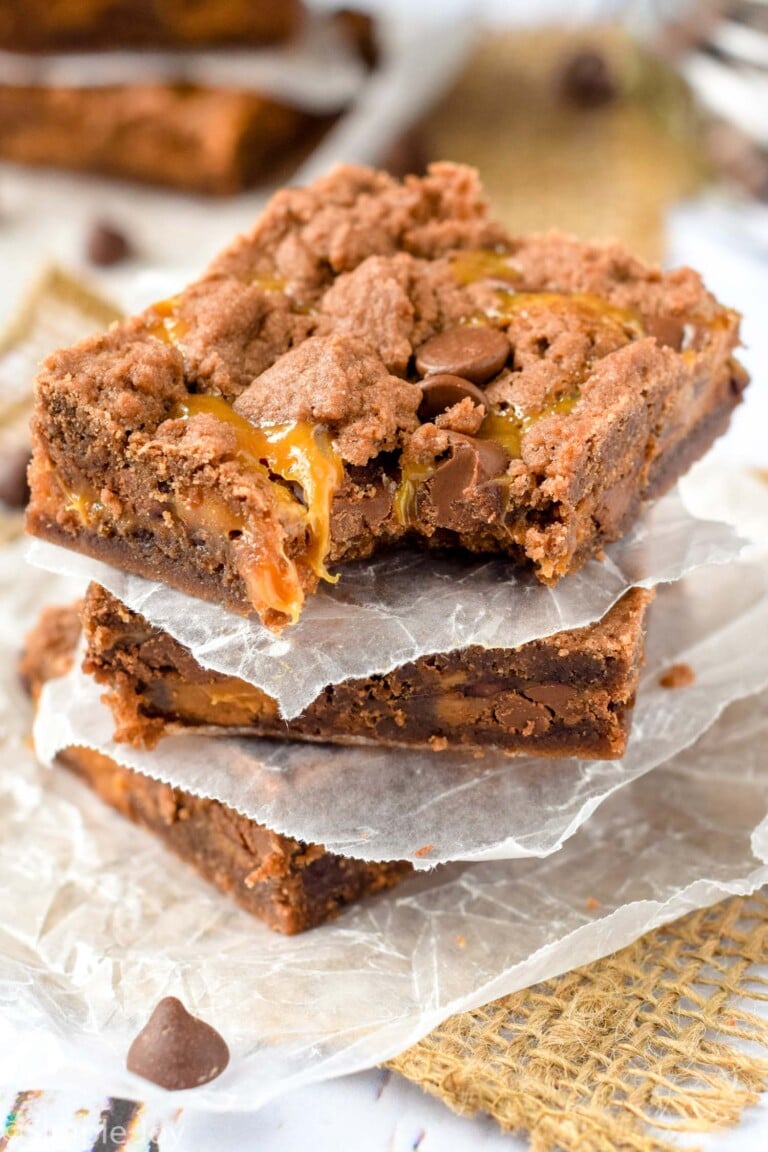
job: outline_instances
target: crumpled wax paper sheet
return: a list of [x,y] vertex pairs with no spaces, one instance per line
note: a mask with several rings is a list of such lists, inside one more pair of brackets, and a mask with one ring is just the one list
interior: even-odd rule
[[[99,697],[104,690],[78,669],[45,687],[34,730],[38,755],[46,763],[67,746],[90,746],[133,769],[196,794],[214,797],[264,825],[301,840],[323,844],[336,853],[372,860],[407,859],[420,869],[439,862],[549,855],[561,846],[613,792],[676,754],[701,736],[730,702],[768,686],[768,643],[756,641],[768,637],[768,562],[698,570],[678,584],[662,588],[652,610],[647,663],[643,673],[627,752],[621,761],[508,757],[489,749],[481,759],[468,752],[439,752],[369,747],[347,747],[185,734],[164,737],[152,752],[113,742],[113,717]],[[674,691],[659,685],[660,674],[673,663],[688,663],[696,675],[693,685]]]
[[[77,1088],[150,1101],[150,1107],[191,1107],[202,1111],[253,1110],[286,1089],[365,1068],[393,1056],[452,1015],[602,956],[690,910],[768,883],[768,780],[764,751],[768,737],[768,693],[732,705],[695,746],[613,795],[561,851],[547,858],[447,865],[350,910],[334,923],[292,939],[274,935],[205,884],[147,834],[123,821],[63,770],[45,770],[35,765],[24,737],[31,719],[14,680],[5,627],[0,705],[3,739],[0,929],[0,1010],[8,1040],[0,1050],[0,1080],[16,1086]],[[224,1034],[233,1056],[221,1078],[193,1092],[169,1097],[124,1070],[128,1045],[160,996],[175,995]]]
[[305,19],[300,34],[286,44],[257,48],[159,51],[125,50],[31,54],[0,51],[0,72],[4,84],[36,87],[95,88],[106,86],[159,83],[188,84],[261,92],[319,112],[335,112],[357,96],[365,81],[367,69],[331,17],[315,13]]
[[738,556],[744,543],[728,524],[693,517],[675,491],[649,508],[625,538],[608,548],[605,561],[593,560],[551,589],[502,560],[462,560],[421,551],[394,553],[342,568],[338,585],[324,584],[308,599],[299,622],[277,636],[254,618],[243,618],[217,605],[193,599],[161,583],[149,581],[47,543],[32,541],[28,557],[33,564],[98,582],[134,610],[184,644],[202,666],[238,677],[260,688],[276,700],[285,719],[297,717],[327,685],[386,672],[422,656],[473,646],[514,648],[541,637],[599,620],[632,585],[650,586],[676,580],[703,564],[726,564]]

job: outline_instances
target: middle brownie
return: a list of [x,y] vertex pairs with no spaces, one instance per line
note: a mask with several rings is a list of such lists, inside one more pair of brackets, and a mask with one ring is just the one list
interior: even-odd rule
[[84,669],[109,689],[106,699],[116,719],[116,739],[150,747],[165,733],[193,728],[212,733],[352,744],[363,743],[444,749],[496,747],[510,753],[568,757],[617,758],[624,754],[644,647],[646,613],[653,593],[633,588],[599,621],[583,628],[563,632],[511,649],[486,649],[479,647],[424,657],[387,673],[330,686],[296,719],[284,721],[273,698],[244,680],[201,668],[188,649],[99,586],[91,584],[83,606],[83,629],[87,643]]

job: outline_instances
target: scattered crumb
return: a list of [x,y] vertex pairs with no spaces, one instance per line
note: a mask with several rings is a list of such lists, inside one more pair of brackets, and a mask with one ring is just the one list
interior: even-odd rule
[[466,937],[460,934],[455,936],[455,942],[458,947],[463,948],[466,946],[467,942]]
[[600,901],[593,897],[589,897],[586,902],[586,908],[590,911],[594,911],[598,909],[602,906]]
[[669,689],[677,689],[691,685],[695,680],[695,672],[688,664],[680,663],[671,666],[659,679],[660,686]]
[[432,852],[434,848],[434,844],[430,844],[423,846],[414,852],[414,856],[418,858],[423,858],[427,856]]
[[434,751],[443,751],[447,749],[448,745],[447,737],[434,735],[430,737],[428,742]]

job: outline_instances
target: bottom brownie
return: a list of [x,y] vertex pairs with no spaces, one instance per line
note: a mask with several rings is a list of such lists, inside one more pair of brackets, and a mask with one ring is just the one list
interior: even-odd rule
[[[292,935],[333,919],[347,906],[399,882],[413,871],[406,862],[371,863],[334,855],[318,845],[307,844],[269,830],[215,800],[202,799],[119,766],[116,762],[88,748],[71,748],[58,761],[86,782],[107,804],[161,838],[171,851],[194,866],[200,875],[276,931]],[[80,626],[74,609],[48,609],[28,640],[20,665],[22,678],[35,698],[45,681],[68,670]]]
[[117,739],[149,747],[167,731],[193,727],[224,735],[236,733],[271,738],[450,749],[495,747],[508,753],[566,757],[617,758],[624,753],[643,653],[646,611],[652,594],[639,588],[629,591],[602,619],[584,628],[557,633],[514,649],[485,649],[477,647],[422,658],[384,674],[330,686],[297,718],[287,722],[280,717],[275,701],[248,682],[203,669],[184,646],[130,610],[103,588],[92,584],[85,599],[82,620],[87,646],[84,669],[109,689],[106,699],[115,715]]

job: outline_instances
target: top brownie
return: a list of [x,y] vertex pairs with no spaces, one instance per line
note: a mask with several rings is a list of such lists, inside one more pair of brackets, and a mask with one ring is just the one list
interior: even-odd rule
[[645,499],[658,495],[722,432],[747,380],[731,353],[738,342],[738,316],[719,305],[689,268],[666,273],[640,262],[618,245],[583,244],[562,235],[513,237],[490,218],[475,172],[441,163],[402,183],[368,168],[341,168],[307,188],[280,191],[250,233],[240,238],[180,295],[46,360],[38,379],[28,528],[33,533],[245,612],[253,610],[273,628],[297,618],[305,596],[337,566],[407,539],[474,552],[502,554],[553,584],[627,530]]
[[0,0],[0,49],[21,52],[39,52],[131,48],[188,48],[221,45],[253,46],[281,41],[293,35],[299,27],[302,9],[300,0],[193,0],[92,0]]

